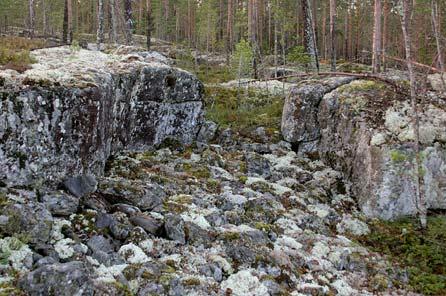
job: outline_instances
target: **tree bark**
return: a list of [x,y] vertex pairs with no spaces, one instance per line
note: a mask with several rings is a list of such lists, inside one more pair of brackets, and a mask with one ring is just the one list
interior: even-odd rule
[[233,0],[228,0],[227,13],[227,29],[226,27],[227,35],[227,41],[226,39],[227,45],[227,51],[228,55],[232,52],[233,44]]
[[330,51],[331,69],[334,73],[336,70],[336,0],[330,0],[330,38],[331,42]]
[[28,28],[30,36],[30,38],[34,38],[35,32],[35,15],[34,4],[34,0],[29,0],[28,3],[29,13]]
[[117,33],[117,24],[116,5],[116,0],[109,0],[110,10],[110,42],[113,43],[117,43],[117,38],[118,40]]
[[99,51],[102,43],[104,43],[104,0],[98,0],[98,19],[97,38],[97,47]]
[[312,11],[311,7],[310,0],[301,0],[302,9],[303,13],[304,21],[304,42],[306,50],[311,60],[310,64],[311,70],[319,71],[319,64],[315,38],[315,32],[313,26],[313,20]]
[[146,33],[146,46],[148,50],[150,50],[151,44],[151,38],[153,26],[152,25],[152,9],[151,0],[146,0],[146,20],[147,24]]
[[373,41],[373,48],[372,63],[373,73],[379,73],[381,69],[381,50],[382,30],[381,23],[382,5],[381,0],[375,0],[374,5],[374,18]]
[[440,34],[439,13],[437,0],[432,0],[431,3],[432,16],[433,28],[436,41],[438,63],[441,70],[442,71],[446,71],[443,56],[442,47],[440,38]]
[[63,32],[63,43],[66,44],[71,44],[73,36],[72,27],[72,1],[70,0],[65,0],[64,11]]
[[422,165],[420,151],[419,124],[418,107],[416,93],[415,75],[412,62],[412,42],[410,26],[411,11],[410,0],[402,0],[403,8],[401,22],[403,34],[407,65],[410,81],[410,95],[412,111],[412,126],[415,135],[414,148],[416,156],[415,179],[415,186],[416,202],[421,226],[424,230],[427,226],[427,211],[423,189]]
[[388,31],[388,19],[390,11],[389,0],[384,0],[384,14],[383,27],[382,46],[382,65],[384,73],[387,70],[386,59],[387,39]]
[[124,8],[125,26],[125,30],[126,44],[128,45],[132,45],[133,43],[133,25],[132,14],[133,14],[132,7],[132,0],[124,0]]

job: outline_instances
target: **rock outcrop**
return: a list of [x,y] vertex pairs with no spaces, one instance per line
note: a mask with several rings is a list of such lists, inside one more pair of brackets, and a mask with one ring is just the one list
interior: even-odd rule
[[[319,157],[343,173],[347,181],[346,186],[357,199],[362,210],[367,216],[392,219],[405,215],[414,215],[417,211],[415,192],[415,155],[413,146],[414,134],[411,124],[411,108],[407,96],[397,93],[388,85],[372,81],[358,80],[353,82],[351,78],[336,78],[320,81],[295,89],[286,101],[282,123],[282,132],[285,139],[293,144],[298,153]],[[423,166],[422,170],[424,184],[423,189],[426,195],[428,209],[446,209],[446,103],[440,93],[428,92],[428,97],[424,100],[420,120],[420,132]]]
[[43,181],[58,181],[66,175],[75,175],[81,173],[101,174],[107,159],[113,152],[124,149],[133,150],[150,149],[168,139],[185,144],[189,144],[194,141],[202,123],[202,83],[188,72],[168,66],[158,55],[150,52],[133,53],[124,55],[110,54],[66,47],[33,51],[37,63],[32,65],[32,69],[20,74],[14,71],[0,71],[0,168],[0,180],[5,183],[15,185],[26,185]]

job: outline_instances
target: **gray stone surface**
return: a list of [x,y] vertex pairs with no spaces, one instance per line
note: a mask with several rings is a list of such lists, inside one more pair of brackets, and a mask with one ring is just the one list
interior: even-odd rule
[[[360,80],[345,84],[348,79],[316,82],[293,91],[291,96],[286,100],[282,122],[282,132],[285,139],[293,144],[299,154],[316,155],[342,173],[348,182],[347,186],[358,200],[358,204],[367,216],[393,219],[406,215],[413,215],[417,213],[415,193],[415,157],[413,145],[414,135],[411,123],[411,111],[408,98],[397,94],[389,87],[377,82]],[[446,105],[438,100],[439,93],[429,92],[420,115],[420,138],[422,152],[424,191],[429,209],[446,209]]]
[[0,180],[12,185],[26,185],[43,180],[57,182],[69,175],[86,174],[101,174],[107,159],[111,153],[124,149],[140,150],[158,145],[168,138],[177,139],[180,143],[189,144],[194,141],[202,123],[202,97],[203,85],[196,77],[185,71],[171,67],[152,57],[145,59],[143,55],[109,55],[99,52],[83,50],[74,53],[68,46],[34,51],[37,62],[31,69],[21,74],[13,71],[0,71],[0,78],[5,81],[0,90],[0,137],[2,144],[0,148]]

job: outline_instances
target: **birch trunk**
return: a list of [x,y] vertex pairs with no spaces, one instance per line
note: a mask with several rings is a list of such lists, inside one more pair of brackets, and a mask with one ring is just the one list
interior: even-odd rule
[[406,55],[406,60],[410,81],[410,95],[412,111],[412,126],[415,135],[414,148],[416,154],[415,173],[416,182],[415,183],[416,202],[421,226],[424,230],[427,226],[427,212],[423,190],[423,182],[421,170],[422,166],[420,152],[419,129],[419,124],[418,107],[416,95],[415,75],[412,62],[412,42],[410,26],[411,11],[410,4],[410,0],[402,0],[403,8],[401,21]]

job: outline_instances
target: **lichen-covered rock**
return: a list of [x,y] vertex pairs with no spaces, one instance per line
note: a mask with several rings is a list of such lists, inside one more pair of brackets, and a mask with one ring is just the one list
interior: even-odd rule
[[[415,200],[415,155],[413,146],[414,134],[411,123],[411,109],[407,97],[396,92],[388,85],[372,81],[344,79],[339,78],[333,81],[328,80],[311,84],[294,90],[285,103],[282,125],[282,132],[285,139],[293,143],[297,151],[301,154],[315,155],[321,157],[324,161],[343,173],[348,182],[346,189],[350,188],[364,213],[368,216],[392,219],[405,215],[414,215],[417,211]],[[429,209],[446,209],[446,104],[438,99],[439,93],[429,92],[427,98],[424,102],[420,114],[420,138],[422,153],[423,189]]]
[[0,78],[4,82],[0,89],[0,137],[2,144],[0,148],[0,180],[11,185],[27,185],[41,180],[58,182],[67,175],[88,174],[101,174],[110,154],[121,149],[140,150],[158,145],[167,139],[173,139],[187,145],[195,139],[202,123],[202,83],[193,75],[185,71],[171,67],[151,57],[146,59],[144,54],[116,55],[84,50],[74,51],[67,46],[33,51],[37,63],[30,69],[21,74],[13,71],[1,71]]
[[76,212],[78,208],[79,204],[79,198],[62,192],[52,192],[47,194],[42,197],[42,203],[44,203],[52,214],[58,216],[68,216]]
[[20,279],[20,287],[30,295],[94,295],[89,278],[89,271],[83,263],[78,261],[71,261],[73,262],[51,264],[45,265],[29,273]]

